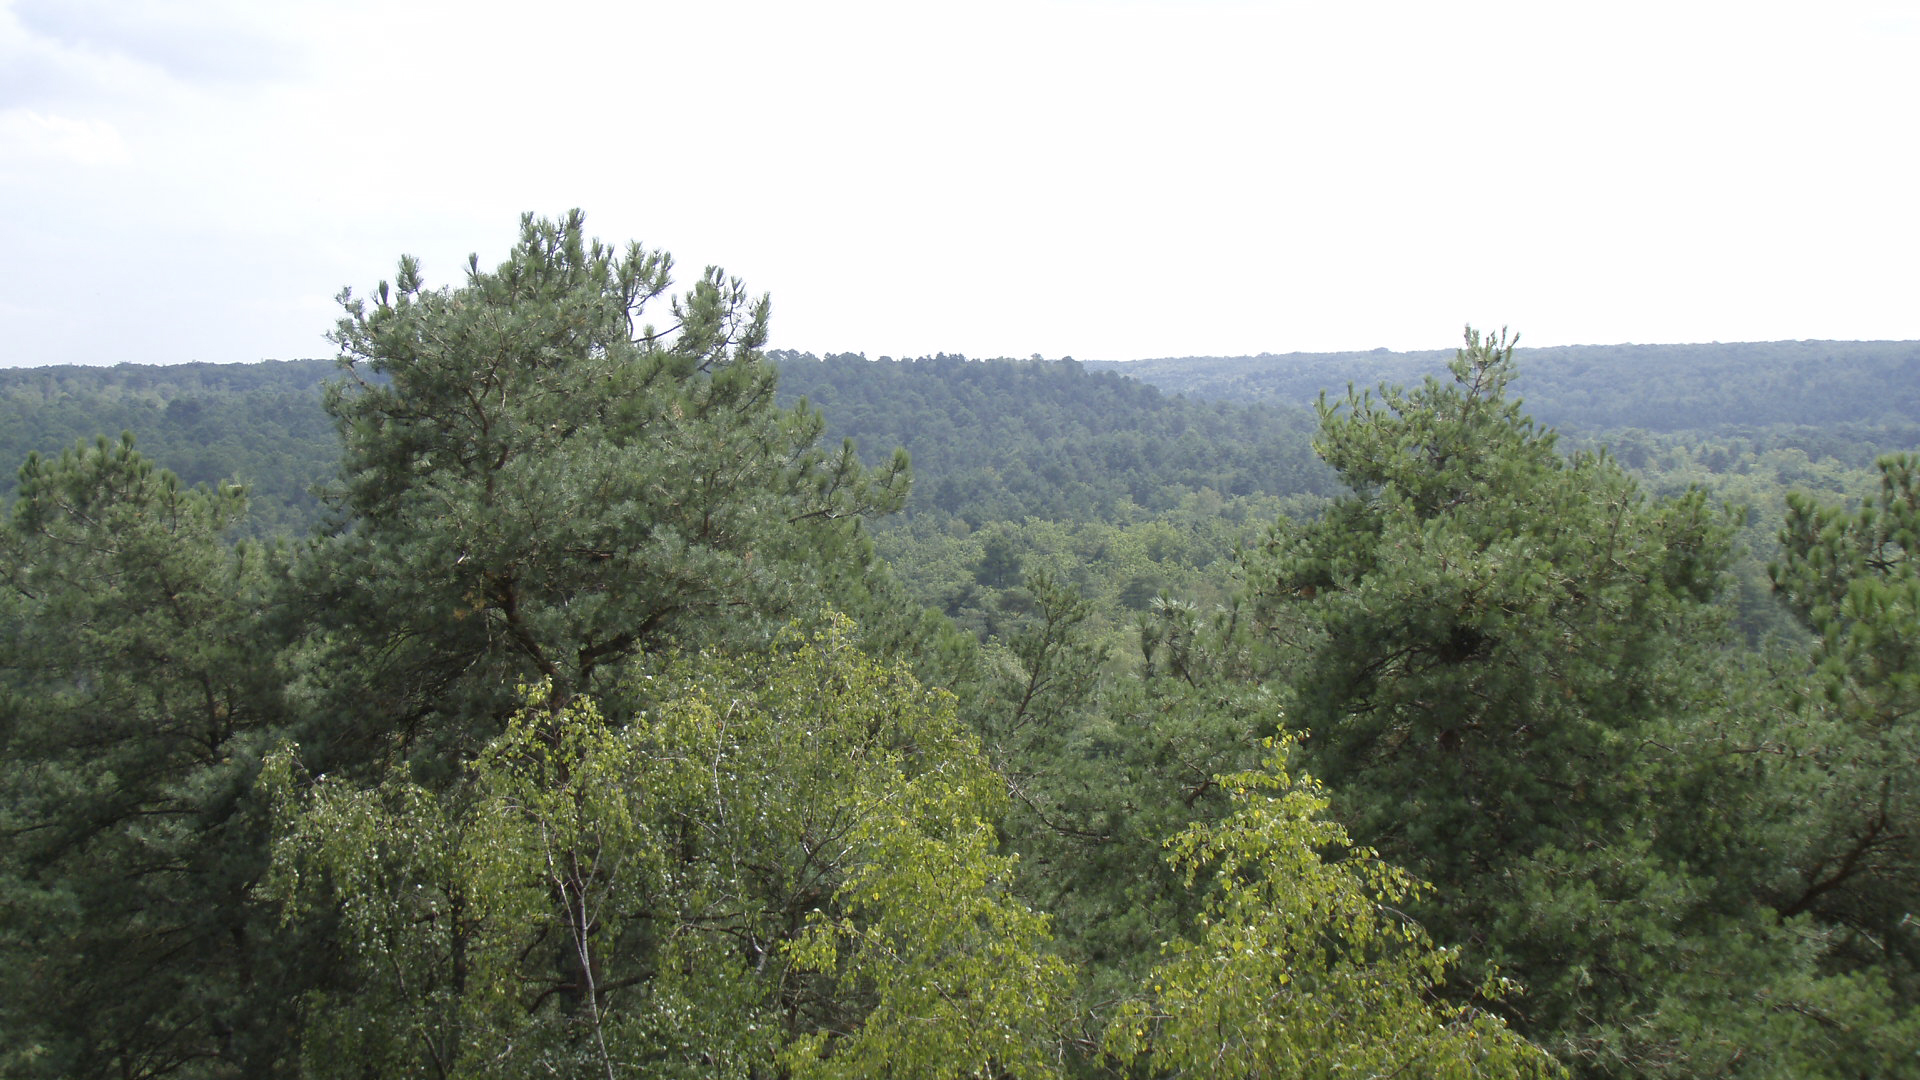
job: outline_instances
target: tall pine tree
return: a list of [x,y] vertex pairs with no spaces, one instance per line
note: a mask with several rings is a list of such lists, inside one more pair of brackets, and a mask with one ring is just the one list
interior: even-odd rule
[[1728,528],[1698,493],[1653,500],[1603,453],[1564,455],[1505,392],[1514,374],[1511,340],[1469,332],[1446,381],[1321,402],[1320,452],[1354,490],[1314,522],[1282,525],[1247,562],[1252,601],[1290,663],[1294,699],[1285,724],[1305,734],[1304,764],[1326,784],[1356,839],[1437,886],[1417,912],[1435,934],[1521,978],[1530,992],[1500,1005],[1515,1026],[1588,1076],[1848,1072],[1893,1058],[1879,1029],[1888,989],[1827,980],[1819,963],[1829,944],[1800,924],[1783,924],[1752,885],[1756,838],[1726,805],[1768,802],[1752,789],[1753,757],[1717,714],[1721,616],[1713,605],[1729,555]]
[[426,289],[416,261],[403,258],[394,284],[381,283],[370,303],[343,293],[346,312],[335,333],[345,374],[326,399],[345,439],[335,536],[311,559],[302,583],[312,622],[299,697],[314,718],[302,738],[323,768],[409,756],[451,764],[478,748],[512,710],[517,682],[548,681],[556,710],[578,692],[600,690],[625,658],[773,624],[823,594],[858,593],[872,557],[858,520],[899,506],[908,482],[904,454],[881,471],[864,470],[848,445],[831,454],[815,448],[822,420],[804,407],[777,407],[774,369],[761,358],[769,305],[712,268],[683,296],[669,296],[671,259],[634,244],[622,251],[588,239],[577,210],[558,222],[525,217],[517,245],[495,271],[472,260],[461,288]]
[[245,495],[238,487],[189,488],[142,456],[128,438],[81,445],[55,459],[30,457],[0,536],[0,907],[0,1034],[0,1072],[16,1076],[236,1075],[274,995],[259,983],[245,902],[248,886],[264,865],[259,822],[244,803],[273,699],[272,669],[259,632],[260,557],[222,540],[244,512]]

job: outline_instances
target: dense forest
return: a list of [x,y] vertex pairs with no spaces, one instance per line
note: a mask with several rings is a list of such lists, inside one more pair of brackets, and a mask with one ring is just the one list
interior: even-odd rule
[[[1894,428],[1912,435],[1920,426],[1920,342],[1783,341],[1766,343],[1582,346],[1514,349],[1520,371],[1511,386],[1537,420],[1556,427],[1595,431],[1635,428],[1658,432],[1767,428],[1779,425],[1827,428]],[[1251,357],[1191,357],[1090,364],[1098,371],[1120,371],[1167,390],[1207,400],[1268,400],[1311,405],[1323,391],[1337,395],[1350,381],[1365,385],[1415,382],[1447,363],[1450,351],[1401,352],[1265,354]]]
[[506,263],[430,288],[410,258],[365,297],[346,296],[333,361],[0,372],[0,452],[24,463],[0,506],[0,1073],[11,1076],[1852,1077],[1920,1074],[1920,344],[1832,342],[1527,350],[1470,329],[1458,351],[1137,362],[864,358],[765,350],[768,304],[711,269],[677,294],[665,254],[592,241],[580,216],[527,221]]
[[193,364],[159,366],[124,363],[110,368],[60,367],[0,370],[0,453],[9,464],[9,475],[0,478],[0,493],[11,494],[17,481],[10,469],[32,452],[53,457],[82,439],[134,431],[144,454],[163,463],[188,485],[243,481],[249,489],[250,503],[243,529],[254,536],[300,535],[318,523],[321,508],[310,489],[333,476],[339,453],[339,434],[321,404],[321,385],[338,370],[331,359],[237,365]]

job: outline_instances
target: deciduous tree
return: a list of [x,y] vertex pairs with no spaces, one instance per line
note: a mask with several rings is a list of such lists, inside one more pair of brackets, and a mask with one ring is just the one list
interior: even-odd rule
[[[1171,941],[1150,979],[1150,992],[1121,1011],[1109,1031],[1108,1047],[1126,1061],[1144,1061],[1154,1075],[1265,1078],[1413,1075],[1452,1078],[1555,1076],[1561,1072],[1552,1059],[1479,1007],[1446,1003],[1433,996],[1456,954],[1436,946],[1402,908],[1425,887],[1366,848],[1351,847],[1344,829],[1326,817],[1326,799],[1315,780],[1287,772],[1291,741],[1283,737],[1271,742],[1272,755],[1261,769],[1221,777],[1234,810],[1217,824],[1197,824],[1168,841],[1170,859],[1208,898],[1193,935]],[[1495,997],[1505,990],[1496,979],[1482,987],[1482,994]]]
[[1011,898],[1012,859],[997,853],[994,826],[1005,792],[943,694],[857,652],[843,622],[809,634],[790,629],[767,654],[672,661],[635,672],[647,707],[626,726],[614,726],[581,694],[556,709],[544,684],[473,764],[472,786],[438,793],[397,777],[370,791],[331,777],[303,790],[291,757],[278,757],[268,780],[280,803],[275,885],[290,917],[337,909],[357,979],[355,993],[309,999],[308,1069],[315,1075],[356,1075],[371,1060],[383,1075],[579,1075],[758,1076],[774,1065],[792,1077],[1049,1075],[1065,967],[1042,953],[1047,921]]

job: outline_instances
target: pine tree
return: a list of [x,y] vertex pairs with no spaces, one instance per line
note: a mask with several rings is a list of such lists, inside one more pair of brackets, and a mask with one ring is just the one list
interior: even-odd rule
[[1801,495],[1790,496],[1781,560],[1771,568],[1776,590],[1816,636],[1809,669],[1792,672],[1793,720],[1780,742],[1785,752],[1775,781],[1792,793],[1803,814],[1795,822],[1804,844],[1780,906],[1789,913],[1810,912],[1839,929],[1853,963],[1889,966],[1899,974],[1908,1004],[1920,1004],[1920,932],[1913,899],[1920,894],[1920,456],[1905,453],[1880,459],[1881,488],[1872,500],[1853,510],[1821,505]]
[[1729,556],[1728,527],[1699,494],[1650,499],[1603,452],[1565,456],[1504,391],[1514,375],[1511,340],[1471,332],[1450,368],[1454,380],[1321,402],[1320,452],[1354,490],[1312,523],[1282,524],[1247,564],[1252,606],[1291,665],[1293,700],[1284,723],[1304,738],[1304,761],[1358,841],[1435,884],[1434,896],[1413,909],[1437,939],[1467,945],[1470,966],[1491,962],[1529,988],[1498,1006],[1517,1029],[1587,1076],[1852,1075],[1898,1063],[1901,1030],[1885,973],[1830,974],[1831,938],[1803,919],[1782,921],[1758,883],[1777,859],[1779,801],[1766,791],[1748,726],[1720,711],[1724,618],[1713,604]]
[[645,321],[670,287],[671,259],[633,244],[621,252],[588,238],[579,211],[559,221],[523,219],[520,240],[496,271],[471,263],[463,287],[427,290],[416,261],[403,258],[394,285],[382,282],[371,303],[343,293],[346,314],[335,333],[346,375],[327,396],[345,442],[335,536],[311,561],[303,582],[312,619],[302,698],[315,717],[302,737],[317,762],[364,763],[402,754],[452,764],[499,730],[518,682],[550,682],[554,707],[599,687],[629,656],[772,626],[824,593],[857,596],[872,557],[858,520],[899,506],[908,481],[904,454],[883,470],[863,470],[849,445],[830,455],[815,448],[822,421],[810,410],[775,405],[775,370],[761,358],[769,305],[712,268],[684,296],[666,297],[666,328]]
[[1446,383],[1349,396],[1337,407],[1321,402],[1320,452],[1354,490],[1312,523],[1281,526],[1247,564],[1250,587],[1265,618],[1306,615],[1297,697],[1288,724],[1311,732],[1306,760],[1336,791],[1358,834],[1447,883],[1485,872],[1508,853],[1608,836],[1646,811],[1647,740],[1691,704],[1698,648],[1712,628],[1709,608],[1728,556],[1726,530],[1698,493],[1671,500],[1647,499],[1624,471],[1600,453],[1562,457],[1552,432],[1537,428],[1504,391],[1514,374],[1511,341],[1470,333]]
[[0,780],[0,958],[0,1070],[13,1076],[235,1075],[272,1003],[257,983],[245,899],[249,880],[262,866],[244,799],[272,698],[271,675],[258,635],[259,554],[223,541],[245,510],[245,493],[233,486],[188,488],[135,451],[131,436],[83,444],[53,460],[31,456],[21,470],[19,495],[0,533]]

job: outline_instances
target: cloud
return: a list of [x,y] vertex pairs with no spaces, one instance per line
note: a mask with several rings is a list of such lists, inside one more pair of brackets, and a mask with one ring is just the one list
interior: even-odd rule
[[23,162],[62,162],[87,166],[106,166],[120,164],[128,159],[128,149],[118,130],[106,121],[80,119],[15,107],[0,111],[0,163]]
[[15,0],[11,11],[21,30],[68,50],[135,61],[185,83],[248,84],[277,80],[302,65],[304,52],[283,22],[269,22],[258,13],[266,6],[199,0]]

